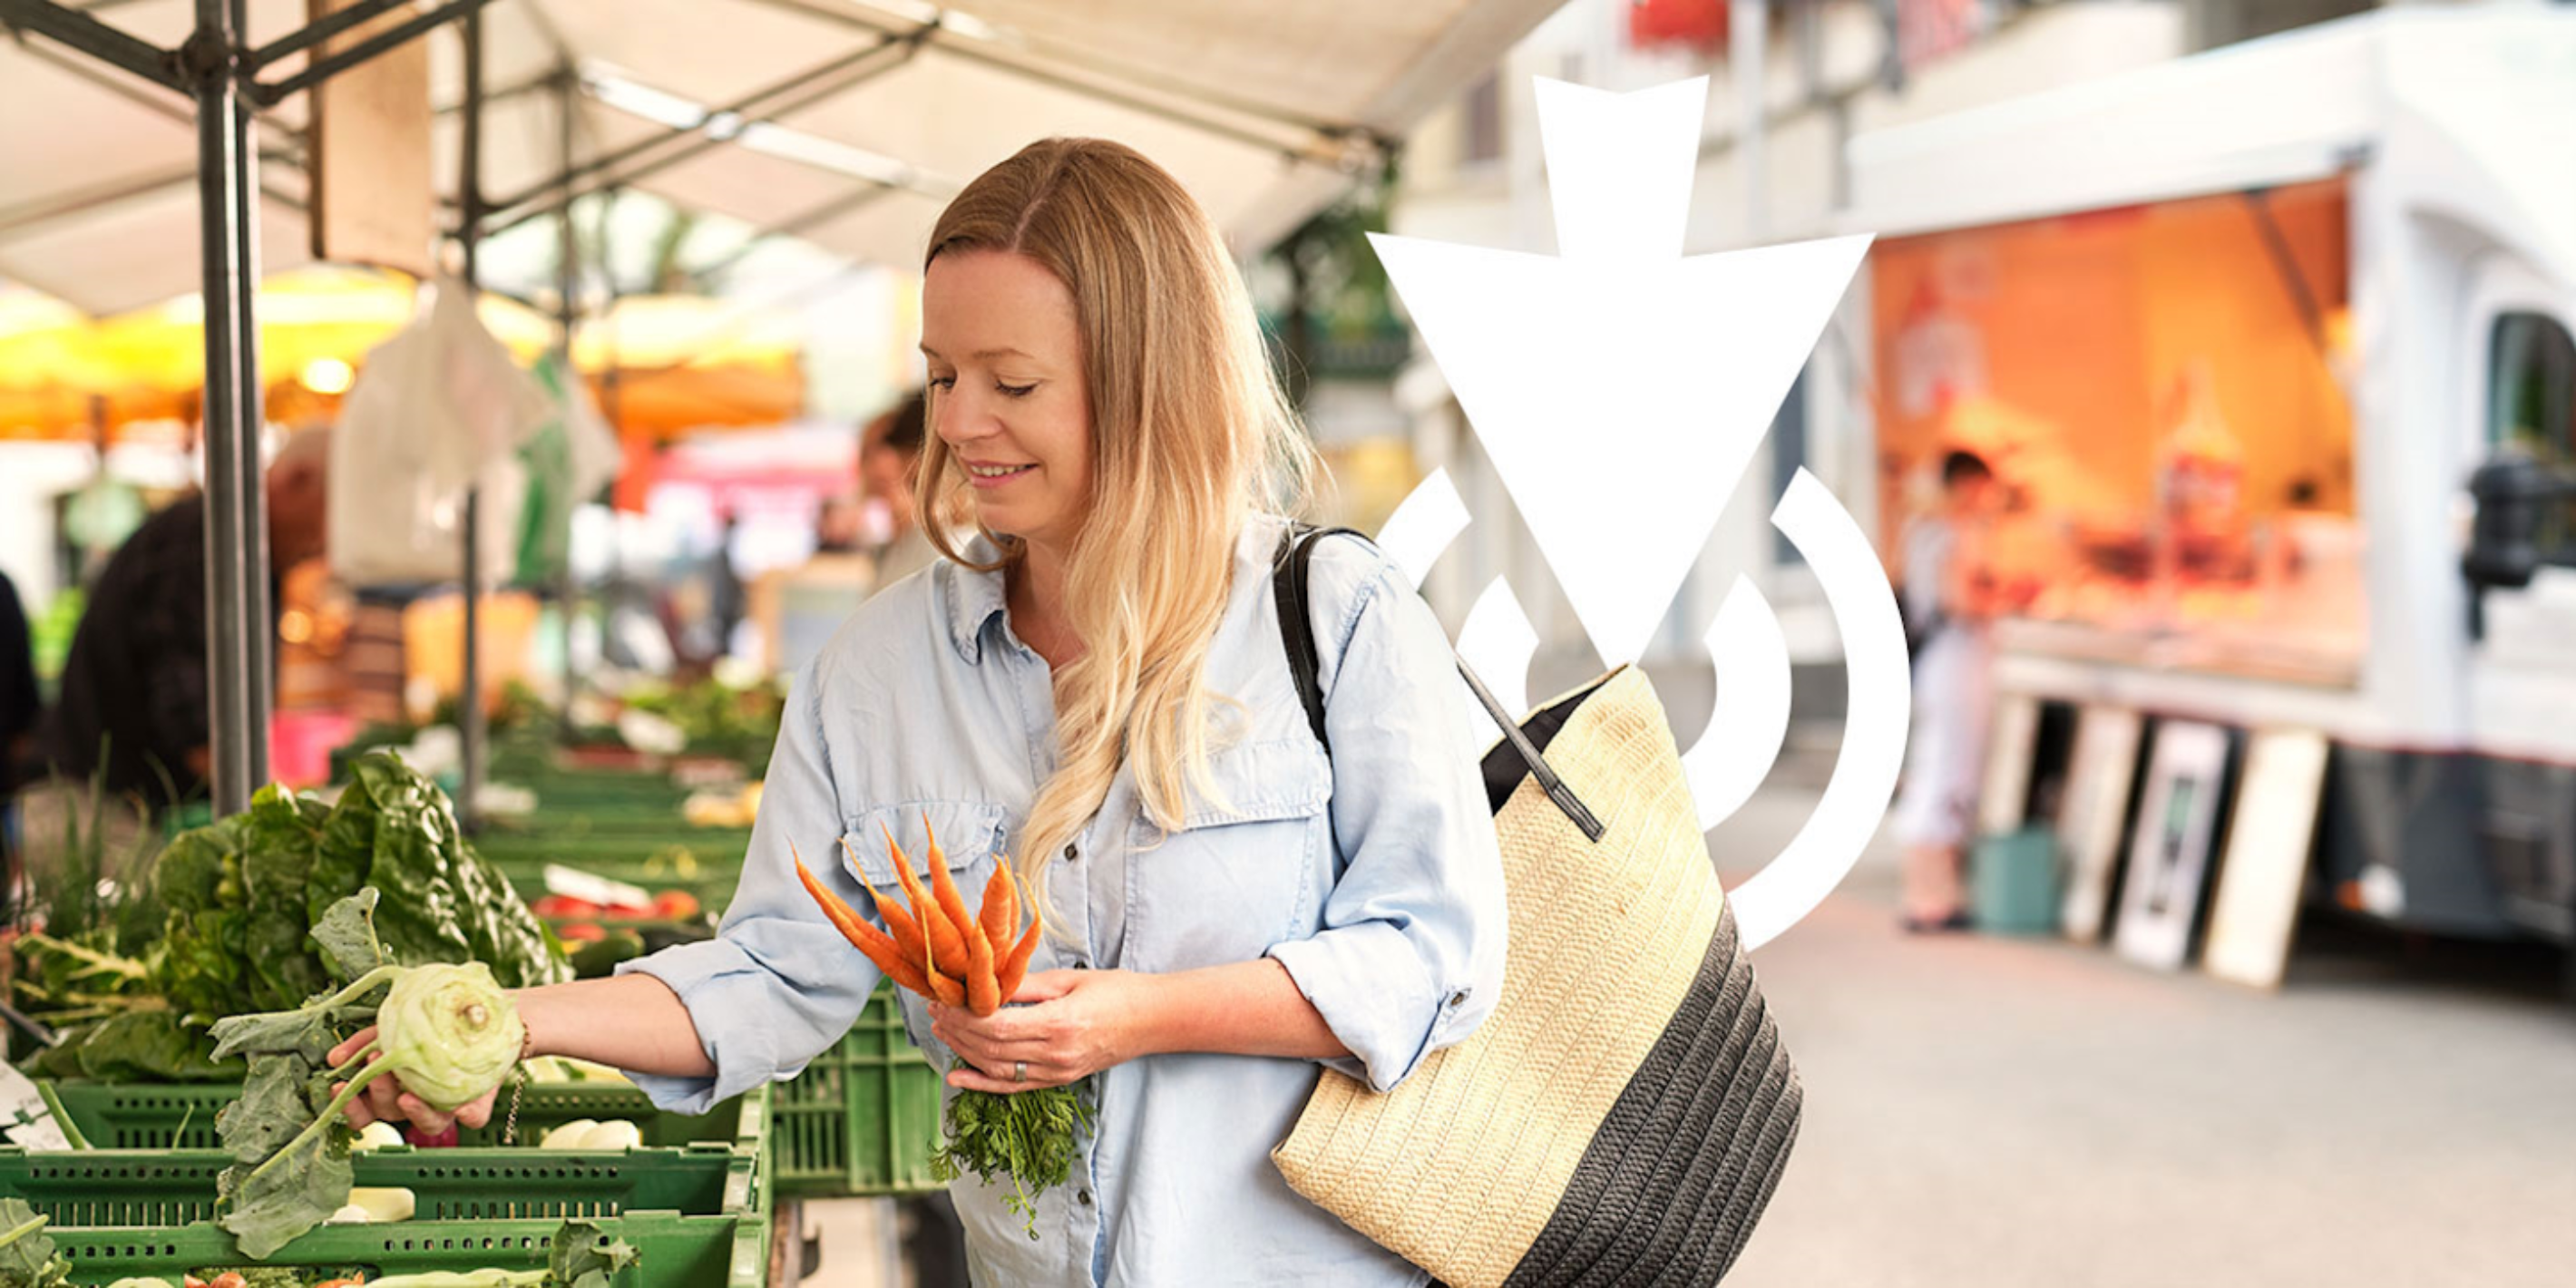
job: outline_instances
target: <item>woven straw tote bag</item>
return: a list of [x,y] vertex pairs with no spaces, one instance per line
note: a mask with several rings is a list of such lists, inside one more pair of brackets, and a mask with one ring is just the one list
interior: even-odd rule
[[[1801,1087],[1715,876],[1666,717],[1643,673],[1622,667],[1514,723],[1470,671],[1466,678],[1506,733],[1482,764],[1501,845],[1510,916],[1505,986],[1494,1012],[1465,1042],[1434,1054],[1389,1094],[1328,1070],[1273,1162],[1297,1192],[1455,1288],[1715,1284],[1736,1260],[1783,1171],[1800,1119]],[[1304,603],[1304,564],[1319,533],[1291,532],[1275,578],[1286,645],[1318,737],[1323,729]]]

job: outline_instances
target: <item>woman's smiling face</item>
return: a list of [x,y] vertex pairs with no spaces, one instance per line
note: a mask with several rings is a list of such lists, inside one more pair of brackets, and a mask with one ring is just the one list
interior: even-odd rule
[[929,264],[924,278],[922,350],[927,360],[932,432],[945,442],[969,483],[977,517],[985,529],[1061,550],[1069,549],[1089,509],[1092,472],[1090,406],[1075,304],[1066,285],[1037,261],[1016,253],[976,250],[941,255]]

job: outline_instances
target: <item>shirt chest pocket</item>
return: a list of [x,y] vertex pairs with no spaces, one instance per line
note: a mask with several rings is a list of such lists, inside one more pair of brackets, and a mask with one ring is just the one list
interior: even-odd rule
[[1310,736],[1240,744],[1211,754],[1212,795],[1185,781],[1182,826],[1164,835],[1139,811],[1130,839],[1124,963],[1137,970],[1174,971],[1257,959],[1277,942],[1313,933],[1323,891],[1330,884],[1330,767]]
[[[892,908],[910,907],[888,841],[900,847],[913,879],[928,898],[932,888],[932,842],[935,838],[940,855],[970,917],[980,913],[985,886],[999,865],[1005,815],[1001,806],[969,801],[918,800],[872,808],[851,819],[843,837],[842,864]],[[917,1023],[921,1000],[906,993],[901,996],[907,1024],[918,1044],[928,1037],[927,1028]]]

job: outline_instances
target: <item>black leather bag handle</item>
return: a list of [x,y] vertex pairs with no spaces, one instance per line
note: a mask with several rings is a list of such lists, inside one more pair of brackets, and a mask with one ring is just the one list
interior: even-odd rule
[[[1308,587],[1312,552],[1323,536],[1348,535],[1367,540],[1365,535],[1349,528],[1321,528],[1291,523],[1274,557],[1273,588],[1284,644],[1293,677],[1312,730],[1329,759],[1331,749],[1320,682],[1320,655],[1313,638]],[[1557,808],[1593,843],[1600,840],[1606,828],[1546,761],[1542,752],[1465,661],[1452,655],[1458,670],[1512,749]]]

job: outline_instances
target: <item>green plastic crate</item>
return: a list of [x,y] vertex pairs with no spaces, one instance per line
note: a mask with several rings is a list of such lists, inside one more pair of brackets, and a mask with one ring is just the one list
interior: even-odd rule
[[[580,1119],[636,1121],[648,1147],[677,1147],[695,1144],[731,1145],[756,1153],[765,1133],[766,1091],[725,1103],[702,1117],[668,1114],[656,1109],[639,1089],[612,1083],[531,1083],[519,1095],[519,1147],[529,1147],[550,1128]],[[215,1115],[239,1095],[237,1084],[137,1085],[61,1082],[54,1087],[65,1112],[93,1147],[103,1150],[213,1149],[219,1147]],[[512,1091],[505,1087],[496,1106],[496,1121],[483,1129],[459,1130],[462,1146],[498,1147]]]
[[[771,1202],[765,1177],[769,1092],[761,1089],[696,1119],[667,1115],[643,1123],[648,1143],[690,1137],[685,1145],[609,1153],[485,1148],[376,1150],[354,1157],[358,1184],[411,1188],[419,1202],[420,1217],[400,1224],[324,1226],[287,1246],[265,1264],[331,1272],[363,1267],[370,1279],[398,1272],[540,1267],[561,1220],[592,1219],[644,1251],[643,1263],[618,1278],[619,1288],[760,1287],[766,1282]],[[48,1230],[84,1285],[149,1274],[177,1282],[183,1274],[242,1264],[229,1236],[211,1224],[216,1179],[229,1160],[214,1150],[115,1150],[38,1154],[0,1148],[0,1197],[17,1196],[53,1220]],[[620,1103],[607,1089],[549,1086],[532,1089],[520,1108],[523,1131],[540,1116],[594,1117]],[[124,1122],[170,1110],[176,1099],[152,1100],[129,1088],[72,1090],[64,1107],[79,1122],[89,1113],[122,1113]],[[125,1103],[102,1109],[94,1090],[133,1093]],[[121,1119],[99,1118],[103,1131]]]
[[[389,1275],[437,1271],[466,1272],[492,1267],[516,1271],[544,1267],[560,1219],[505,1219],[324,1227],[288,1245],[261,1265],[296,1268],[308,1282],[356,1268],[370,1281]],[[615,1288],[762,1288],[768,1276],[768,1217],[683,1215],[642,1211],[602,1222],[609,1237],[621,1238],[641,1251],[640,1263],[617,1276]],[[235,1250],[230,1236],[211,1224],[86,1227],[56,1221],[46,1231],[73,1267],[72,1282],[94,1288],[128,1277],[158,1277],[176,1285],[186,1275],[249,1264]]]
[[836,1047],[816,1059],[801,1075],[776,1087],[772,1126],[773,1188],[779,1196],[810,1197],[903,1195],[935,1192],[945,1187],[931,1176],[929,1159],[940,1134],[943,1078],[909,1041],[890,986],[882,983],[857,1024]]

